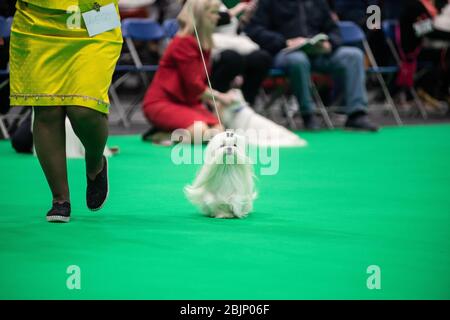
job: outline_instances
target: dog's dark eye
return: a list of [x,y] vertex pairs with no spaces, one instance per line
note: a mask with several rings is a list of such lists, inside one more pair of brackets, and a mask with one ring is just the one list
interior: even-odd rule
[[222,143],[220,147],[225,147],[225,143]]
[[237,147],[237,144],[234,144],[234,147]]

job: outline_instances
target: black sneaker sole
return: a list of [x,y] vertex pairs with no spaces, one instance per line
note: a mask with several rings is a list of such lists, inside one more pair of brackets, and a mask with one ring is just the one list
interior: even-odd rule
[[101,210],[106,202],[108,198],[109,194],[109,169],[108,160],[106,156],[104,156],[106,167],[107,173],[106,171],[107,181],[107,193],[104,200],[103,201],[100,205],[99,207],[95,208],[88,208],[90,211],[95,212]]
[[101,210],[106,202],[108,198],[109,194],[109,187],[108,185],[108,190],[106,196],[104,200],[100,206],[96,208],[90,208],[88,207],[89,210],[93,212],[95,212]]
[[47,216],[46,218],[48,222],[55,223],[66,223],[70,221],[70,217],[60,216],[54,215],[56,216]]

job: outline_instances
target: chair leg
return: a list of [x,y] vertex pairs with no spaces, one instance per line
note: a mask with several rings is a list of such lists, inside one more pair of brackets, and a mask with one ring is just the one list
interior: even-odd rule
[[136,111],[136,110],[142,106],[142,101],[144,97],[140,95],[135,98],[128,109],[125,112],[126,117],[127,121],[132,122],[132,117]]
[[[376,75],[379,83],[381,87],[387,101],[389,110],[391,111],[395,120],[398,125],[402,125],[403,123],[401,119],[397,108],[390,93],[385,81],[384,82],[383,76],[379,73],[377,71]],[[364,42],[363,40],[363,45],[366,53],[372,66],[376,68],[378,68],[378,64],[368,43],[366,39]]]
[[315,100],[317,104],[318,109],[327,126],[330,130],[334,128],[334,126],[324,104],[322,100],[315,84],[311,82],[311,90]]
[[111,86],[109,90],[109,91],[111,98],[111,107],[115,107],[118,113],[119,117],[119,123],[122,122],[125,128],[129,128],[130,127],[125,110],[123,108],[118,95],[117,92],[113,86]]
[[428,114],[425,107],[422,102],[418,95],[416,90],[413,87],[409,89],[410,92],[420,113],[423,119],[427,119],[428,118]]
[[12,114],[7,114],[9,115],[3,117],[4,119],[8,118],[8,120],[12,120],[8,122],[8,128],[10,132],[14,132],[20,125],[25,118],[32,112],[32,107],[22,107],[19,113],[14,115]]
[[265,115],[265,111],[264,108],[266,104],[269,99],[263,88],[260,88],[258,95],[256,98],[255,104],[252,106],[253,108],[258,114]]
[[[264,99],[265,101],[263,105],[263,111],[262,115],[268,118],[271,118],[269,110],[272,106],[273,107],[276,101],[282,99],[283,95],[285,94],[285,90],[283,88],[279,87],[278,86],[270,95],[264,94]],[[284,110],[283,106],[280,107],[282,108],[284,112]]]
[[1,89],[7,85],[9,84],[9,79],[8,79],[4,80],[4,81],[0,83],[0,89]]
[[[136,48],[133,42],[130,38],[126,38],[126,43],[131,55],[133,61],[136,67],[141,68],[143,67],[143,65],[140,58]],[[149,84],[149,82],[145,73],[146,72],[139,72],[139,75],[143,83],[145,88],[147,88]]]
[[388,107],[388,108],[392,114],[398,126],[399,125],[403,125],[403,122],[399,114],[399,112],[391,95],[382,75],[378,73],[377,74],[377,79],[381,87],[387,103]]
[[116,89],[119,87],[129,79],[132,75],[133,74],[128,72],[122,75],[114,81],[110,86]]
[[4,120],[2,116],[0,116],[0,130],[2,134],[5,139],[9,139],[10,138],[9,133],[4,122]]
[[[418,96],[417,92],[414,87],[413,87],[409,89],[409,91],[412,96],[419,111],[420,112],[423,119],[427,119],[428,118],[428,114],[425,107],[422,102],[420,98]],[[389,39],[386,40],[390,50],[393,55],[396,62],[399,67],[401,63],[400,55],[399,57],[399,55],[392,40],[392,39],[387,38]]]
[[403,122],[400,116],[397,108],[390,93],[385,81],[384,80],[381,74],[377,73],[377,77],[378,81],[379,82],[385,97],[387,101],[388,107],[392,114],[395,120],[398,125],[403,125]]
[[[0,130],[2,134],[5,139],[9,139],[9,134],[5,124],[2,116],[0,116]],[[9,84],[9,79],[6,79],[8,80],[4,80],[1,84],[0,82],[0,89],[1,89],[7,85]]]
[[286,117],[286,119],[291,130],[296,130],[298,129],[294,119],[295,112],[296,111],[292,109],[294,108],[290,108],[290,104],[288,100],[284,94],[282,97],[282,108]]

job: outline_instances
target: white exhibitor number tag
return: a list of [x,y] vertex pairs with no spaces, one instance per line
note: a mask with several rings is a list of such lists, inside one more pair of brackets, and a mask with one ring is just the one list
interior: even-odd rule
[[419,37],[421,37],[433,31],[433,21],[430,19],[425,19],[427,20],[420,21],[413,24],[416,34]]
[[120,26],[120,20],[116,10],[116,6],[112,3],[105,6],[99,6],[96,2],[96,6],[94,10],[88,11],[82,14],[89,36],[91,37],[116,28]]

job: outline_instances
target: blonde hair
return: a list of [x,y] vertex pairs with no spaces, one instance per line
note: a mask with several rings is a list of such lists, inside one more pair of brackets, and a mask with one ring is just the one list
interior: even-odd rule
[[184,35],[188,34],[195,35],[194,24],[196,28],[202,48],[207,50],[212,49],[213,43],[212,34],[214,30],[214,27],[208,29],[206,22],[206,14],[208,10],[215,6],[219,9],[220,5],[221,4],[219,0],[187,0],[177,18],[179,22],[180,26],[180,34]]

